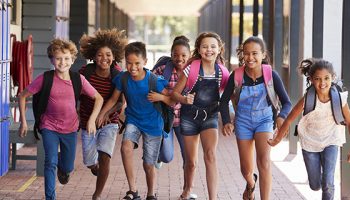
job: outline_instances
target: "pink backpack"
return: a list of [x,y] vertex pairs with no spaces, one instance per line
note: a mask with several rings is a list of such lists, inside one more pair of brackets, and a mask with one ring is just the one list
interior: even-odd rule
[[[199,59],[192,61],[188,78],[186,85],[190,92],[194,86],[198,78],[198,76],[200,68],[201,60]],[[219,66],[222,72],[222,77],[220,85],[220,91],[223,91],[227,83],[229,77],[229,73],[227,69],[224,65],[220,64],[219,65]]]

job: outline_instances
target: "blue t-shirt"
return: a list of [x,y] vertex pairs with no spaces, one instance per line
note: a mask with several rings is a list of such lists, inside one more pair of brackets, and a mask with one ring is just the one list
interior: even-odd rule
[[[163,121],[160,113],[157,111],[152,102],[150,102],[147,98],[149,91],[149,78],[151,73],[148,69],[144,78],[145,79],[136,81],[131,78],[131,76],[128,76],[126,91],[125,93],[122,88],[121,77],[126,72],[119,73],[112,81],[116,89],[122,92],[126,95],[127,105],[125,110],[126,122],[128,124],[132,124],[139,128],[144,133],[154,136],[161,136],[163,129]],[[166,86],[168,85],[168,81],[164,80],[161,76],[158,76],[156,92],[161,93]]]

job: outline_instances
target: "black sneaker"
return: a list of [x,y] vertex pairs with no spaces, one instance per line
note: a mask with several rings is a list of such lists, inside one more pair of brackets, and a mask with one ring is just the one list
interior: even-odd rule
[[63,185],[68,183],[70,178],[70,174],[69,173],[65,173],[61,171],[59,167],[57,167],[57,176],[60,183],[63,184]]

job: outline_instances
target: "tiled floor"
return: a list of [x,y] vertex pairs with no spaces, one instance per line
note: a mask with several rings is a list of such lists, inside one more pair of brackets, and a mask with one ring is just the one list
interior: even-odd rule
[[[218,199],[223,200],[235,200],[242,199],[242,194],[245,187],[245,183],[240,173],[238,155],[236,143],[234,137],[226,137],[220,136],[220,139],[217,151],[217,159],[219,171]],[[18,161],[16,170],[11,170],[4,176],[0,178],[0,199],[44,199],[44,181],[43,177],[35,177],[35,161]],[[94,190],[96,178],[91,173],[82,163],[81,148],[81,144],[79,141],[75,166],[75,170],[68,185],[62,185],[57,182],[57,199],[69,199],[73,200],[86,199],[90,199]],[[176,141],[175,157],[173,161],[169,164],[164,165],[158,172],[158,180],[157,193],[160,200],[176,200],[181,192],[183,181],[182,160],[179,151],[178,146]],[[110,173],[107,183],[103,192],[103,199],[113,200],[122,198],[128,189],[126,179],[119,152],[121,140],[121,136],[118,136],[115,154],[112,159]],[[273,177],[273,187],[271,197],[272,200],[279,199],[307,199],[297,189],[295,186],[280,169],[274,164],[272,165]],[[207,199],[205,169],[202,157],[202,151],[200,150],[198,170],[195,178],[194,193],[198,194],[200,200]],[[135,158],[138,190],[142,194],[142,198],[145,198],[146,192],[146,186],[141,157],[141,149],[135,150]],[[279,165],[284,162],[279,160],[283,155],[279,149],[275,148],[272,152],[272,157]],[[29,153],[36,150],[32,147],[25,147],[19,150],[20,153]],[[260,199],[258,184],[256,190],[256,199]],[[305,180],[297,184],[307,185]],[[298,169],[293,169],[291,173]],[[279,148],[283,148],[282,144]]]

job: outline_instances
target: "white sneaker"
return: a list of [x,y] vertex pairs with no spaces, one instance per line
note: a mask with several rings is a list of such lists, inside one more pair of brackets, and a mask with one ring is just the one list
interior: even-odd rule
[[159,161],[157,163],[156,161],[155,168],[160,169],[162,167],[163,163],[164,162]]
[[189,198],[192,199],[197,199],[198,198],[197,194],[193,193],[190,193]]

